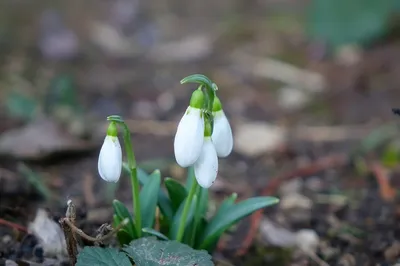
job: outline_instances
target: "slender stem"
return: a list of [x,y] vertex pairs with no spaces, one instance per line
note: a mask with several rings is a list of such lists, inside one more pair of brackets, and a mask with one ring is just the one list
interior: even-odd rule
[[124,138],[125,149],[127,156],[128,164],[130,172],[131,181],[132,189],[132,196],[135,215],[135,228],[137,232],[137,237],[140,238],[142,233],[141,218],[141,212],[139,196],[140,187],[139,182],[137,175],[137,169],[135,156],[133,150],[129,127],[122,121],[120,123],[123,125],[124,129],[123,140]]
[[[196,234],[197,226],[201,217],[200,209],[202,194],[201,189],[198,189],[200,187],[197,187],[197,191],[196,190],[197,194],[199,190],[200,194],[199,192],[199,199],[196,204],[196,211],[194,217],[194,222],[191,234],[189,241],[190,241],[189,243],[191,247],[194,247]],[[196,180],[192,181],[197,183],[197,181]]]
[[180,223],[176,239],[178,242],[182,242],[183,234],[184,234],[184,230],[186,226],[186,222],[189,211],[191,204],[191,202],[193,198],[196,193],[198,184],[196,180],[193,180],[187,199],[186,199],[184,207],[180,221]]

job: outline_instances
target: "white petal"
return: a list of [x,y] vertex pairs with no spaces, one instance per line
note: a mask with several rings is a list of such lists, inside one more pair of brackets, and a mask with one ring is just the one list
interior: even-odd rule
[[233,148],[233,139],[231,127],[227,118],[222,110],[217,112],[214,115],[214,126],[213,131],[212,138],[218,157],[224,157],[228,156],[231,152]]
[[98,171],[102,179],[108,182],[117,182],[120,178],[122,166],[122,152],[118,137],[106,136],[104,142],[100,151],[98,162]]
[[188,107],[184,115],[180,121],[177,130],[174,141],[174,151],[176,160],[178,164],[182,167],[187,167],[193,165],[196,161],[200,155],[201,149],[203,145],[204,137],[204,120],[201,114],[201,110],[196,108]]
[[197,181],[201,187],[208,188],[213,184],[217,176],[218,172],[218,158],[212,141],[210,137],[205,137],[204,142],[200,156],[194,165],[194,170]]

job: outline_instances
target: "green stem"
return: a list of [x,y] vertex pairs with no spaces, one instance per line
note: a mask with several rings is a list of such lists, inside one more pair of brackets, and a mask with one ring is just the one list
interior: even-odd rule
[[[196,211],[194,217],[194,222],[191,234],[189,241],[191,247],[194,247],[196,234],[197,228],[197,226],[201,217],[200,208],[202,195],[201,194],[201,189],[197,189],[200,187],[196,187],[197,191],[200,191],[199,197],[197,202],[196,205]],[[192,181],[197,183],[197,181],[196,180]]]
[[196,180],[193,180],[187,199],[186,199],[184,207],[180,221],[179,227],[176,239],[178,242],[182,242],[183,234],[184,234],[184,230],[186,226],[186,222],[189,211],[193,198],[196,193],[198,184]]
[[132,194],[133,204],[135,212],[135,225],[137,233],[138,238],[140,238],[142,233],[141,218],[141,213],[140,202],[139,198],[140,186],[139,181],[137,175],[137,168],[136,161],[134,153],[129,129],[125,123],[123,123],[124,129],[124,138],[125,148],[127,156],[130,173],[132,188]]
[[130,174],[132,189],[132,196],[133,204],[135,215],[135,228],[137,233],[137,237],[140,238],[142,233],[141,218],[141,212],[139,194],[140,190],[140,186],[137,174],[137,166],[132,144],[130,130],[121,117],[117,116],[108,116],[107,120],[116,122],[123,126],[124,131],[123,133],[123,137],[128,163]]

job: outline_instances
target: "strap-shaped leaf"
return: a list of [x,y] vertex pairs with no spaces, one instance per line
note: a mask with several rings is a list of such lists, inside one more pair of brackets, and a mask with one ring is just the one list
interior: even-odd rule
[[143,227],[142,232],[158,237],[160,239],[168,241],[169,240],[168,237],[161,233],[151,228],[144,228]]
[[280,201],[276,198],[272,197],[257,197],[248,199],[226,208],[221,212],[219,211],[211,220],[206,228],[201,241],[200,248],[203,249],[208,249],[223,232],[227,230],[230,226],[257,210],[277,203]]
[[128,218],[129,222],[128,223],[124,228],[129,234],[133,240],[137,238],[136,230],[135,229],[135,225],[131,214],[128,210],[123,203],[115,199],[113,202],[113,206],[114,212],[117,217],[114,219],[116,219],[120,222],[124,220],[126,218]]
[[[158,205],[162,214],[164,215],[169,223],[171,223],[173,219],[174,213],[173,209],[172,208],[171,203],[169,199],[164,191],[160,189],[158,195]],[[137,168],[137,173],[140,184],[143,185],[148,181],[148,174],[143,170],[139,168]],[[123,165],[123,170],[130,174],[130,172],[128,164],[124,162]]]
[[159,193],[161,182],[161,175],[159,170],[155,170],[148,178],[147,182],[143,186],[140,195],[141,212],[142,228],[147,227],[151,228],[153,226],[157,204],[157,196]]
[[[237,194],[236,193],[232,193],[228,198],[224,199],[213,218],[220,216],[230,207],[233,206],[237,198]],[[203,219],[201,221],[200,228],[197,229],[196,232],[198,236],[195,240],[195,245],[193,245],[197,248],[202,244],[204,232],[207,227],[209,223],[207,220]],[[212,251],[216,245],[218,241],[220,236],[219,236],[217,237],[216,237],[212,244],[208,245],[208,251]]]
[[176,212],[179,208],[181,204],[187,196],[188,192],[187,192],[186,188],[177,181],[171,178],[166,178],[164,182],[170,198],[174,212]]
[[[170,239],[175,240],[177,236],[178,231],[180,224],[180,222],[185,203],[186,203],[187,199],[187,197],[181,204],[181,205],[175,215],[173,221],[169,234]],[[197,201],[197,196],[195,195],[194,194],[186,220],[185,225],[185,232],[188,225],[192,222],[192,218],[193,219]]]

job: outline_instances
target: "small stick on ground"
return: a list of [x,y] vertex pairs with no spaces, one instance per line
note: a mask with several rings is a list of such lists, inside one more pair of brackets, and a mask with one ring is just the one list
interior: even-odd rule
[[21,232],[27,233],[28,231],[26,227],[25,229],[25,227],[15,223],[5,220],[1,218],[0,219],[0,225],[4,225],[12,228],[16,230],[23,231]]
[[[340,166],[346,163],[348,159],[348,156],[344,154],[334,154],[320,159],[307,165],[286,173],[279,175],[271,180],[261,192],[261,196],[267,196],[274,195],[276,191],[282,183],[299,177],[309,176],[322,171],[332,168]],[[236,255],[241,256],[245,254],[253,241],[258,230],[260,222],[262,218],[263,210],[260,210],[252,214],[251,218],[250,227],[248,233],[245,238],[241,247],[236,253]]]
[[391,186],[390,183],[386,169],[379,163],[375,161],[372,165],[371,170],[373,172],[379,186],[380,195],[384,201],[388,202],[393,202],[396,196],[396,189]]
[[66,218],[63,218],[59,221],[64,232],[67,247],[67,251],[70,259],[70,264],[73,266],[77,263],[77,256],[78,252],[77,247],[77,241],[73,232],[70,226],[69,226],[64,222],[67,220],[71,222],[71,223],[75,223],[76,219],[76,211],[75,206],[70,199],[69,201],[68,199],[67,205],[68,205],[66,213]]
[[76,225],[76,209],[74,205],[70,199],[67,203],[68,207],[66,213],[66,217],[60,219],[60,223],[64,232],[65,237],[67,246],[67,250],[70,258],[70,262],[72,266],[76,264],[77,260],[78,251],[77,250],[77,245],[76,234],[87,240],[91,242],[97,243],[102,242],[110,238],[129,222],[127,218],[123,220],[120,224],[105,236],[92,237],[86,234],[80,229]]

